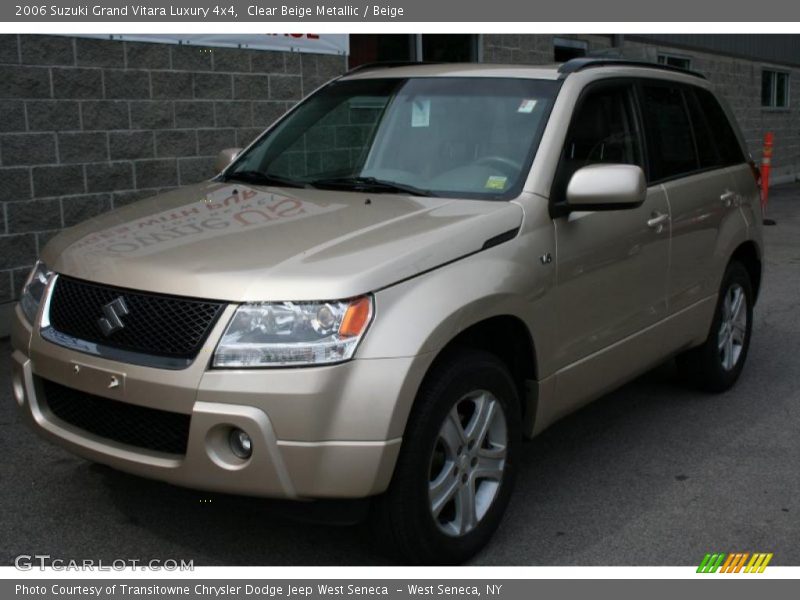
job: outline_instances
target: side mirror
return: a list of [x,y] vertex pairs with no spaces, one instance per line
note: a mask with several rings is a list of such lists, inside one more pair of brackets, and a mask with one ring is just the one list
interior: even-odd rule
[[640,206],[645,200],[647,187],[644,174],[641,168],[635,165],[619,164],[597,164],[584,167],[576,171],[572,176],[567,186],[566,195],[567,204],[571,210],[584,210],[588,211],[609,210],[616,210]]
[[243,148],[228,148],[219,152],[215,160],[214,167],[216,173],[222,172],[227,166],[231,164],[241,151]]

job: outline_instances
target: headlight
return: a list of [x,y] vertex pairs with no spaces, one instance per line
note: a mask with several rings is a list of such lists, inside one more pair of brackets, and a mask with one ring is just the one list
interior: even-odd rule
[[20,305],[23,312],[30,324],[34,323],[40,304],[44,296],[45,290],[52,273],[42,261],[37,262],[27,279],[22,290],[20,300]]
[[372,297],[364,296],[351,300],[323,302],[296,302],[250,303],[239,306],[216,349],[212,366],[221,368],[309,365],[336,363],[350,359],[368,326],[373,314]]

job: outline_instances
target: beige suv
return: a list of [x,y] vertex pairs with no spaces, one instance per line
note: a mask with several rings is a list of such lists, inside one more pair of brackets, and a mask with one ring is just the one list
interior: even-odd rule
[[212,180],[129,205],[65,231],[48,243],[25,286],[13,326],[13,394],[27,420],[39,433],[83,457],[127,472],[199,489],[297,500],[372,497],[370,514],[377,537],[408,562],[461,562],[483,546],[497,527],[510,498],[523,438],[530,438],[563,416],[672,356],[701,388],[720,393],[734,384],[745,363],[762,266],[761,221],[754,170],[733,120],[702,76],[655,65],[580,58],[560,66],[414,65],[356,69],[312,93],[245,150],[223,151],[221,174]]

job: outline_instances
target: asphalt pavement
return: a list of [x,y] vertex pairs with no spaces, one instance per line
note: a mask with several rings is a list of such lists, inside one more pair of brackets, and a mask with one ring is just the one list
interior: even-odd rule
[[[800,185],[774,188],[768,213],[778,225],[765,228],[767,247],[765,277],[755,313],[754,334],[746,368],[736,388],[723,395],[704,395],[682,384],[671,361],[565,419],[525,446],[517,487],[505,519],[491,543],[472,561],[478,565],[697,565],[706,552],[773,552],[773,565],[800,565]],[[0,341],[0,564],[11,564],[19,554],[46,554],[63,559],[184,559],[198,565],[385,565],[388,561],[370,546],[364,527],[323,525],[286,518],[283,505],[263,500],[197,492],[139,478],[88,463],[39,438],[21,423],[10,392],[8,341]]]

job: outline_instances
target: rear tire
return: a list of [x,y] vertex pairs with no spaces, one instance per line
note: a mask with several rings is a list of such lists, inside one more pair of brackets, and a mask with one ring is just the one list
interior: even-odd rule
[[676,360],[679,369],[688,381],[705,391],[716,393],[724,392],[733,386],[742,372],[748,352],[752,327],[753,295],[752,284],[748,271],[741,263],[734,261],[729,264],[723,278],[714,316],[708,337],[702,345],[685,352],[678,356]]
[[371,527],[376,541],[384,550],[409,564],[458,564],[472,556],[486,544],[499,525],[512,491],[520,436],[520,403],[517,388],[505,364],[490,353],[461,349],[441,360],[427,377],[419,391],[404,434],[402,448],[389,489],[372,504]]

